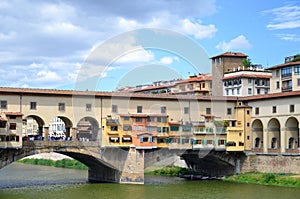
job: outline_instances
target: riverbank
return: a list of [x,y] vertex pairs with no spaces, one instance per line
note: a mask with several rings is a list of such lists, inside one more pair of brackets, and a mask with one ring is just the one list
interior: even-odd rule
[[246,174],[242,174],[231,176],[225,178],[225,181],[233,182],[248,183],[254,184],[269,185],[279,186],[290,187],[295,187],[300,188],[300,175],[286,174],[265,173],[264,173],[244,173]]
[[51,166],[55,167],[64,168],[75,169],[88,170],[88,167],[80,162],[76,160],[72,159],[63,159],[57,160],[38,158],[27,158],[19,160],[18,161],[18,162],[26,164],[40,165],[47,166]]

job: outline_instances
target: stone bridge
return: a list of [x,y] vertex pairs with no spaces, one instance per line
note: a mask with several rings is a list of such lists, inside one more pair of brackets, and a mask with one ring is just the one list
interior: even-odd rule
[[178,156],[185,160],[188,166],[194,170],[205,175],[212,176],[217,176],[230,175],[235,173],[239,173],[241,161],[244,161],[244,154],[228,153],[224,151],[204,150],[170,149],[166,148],[147,150],[137,149],[133,147],[128,148],[112,147],[101,147],[98,142],[58,141],[24,141],[22,149],[4,149],[0,150],[0,169],[11,163],[25,157],[36,154],[54,152],[66,155],[79,161],[88,166],[88,180],[91,182],[104,182],[125,183],[144,184],[144,170],[154,165],[158,165],[161,167],[169,165],[174,162],[174,157]]

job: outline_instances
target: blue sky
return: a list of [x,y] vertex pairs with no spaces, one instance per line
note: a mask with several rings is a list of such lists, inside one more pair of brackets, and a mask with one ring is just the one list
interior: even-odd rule
[[[206,63],[208,58],[227,51],[238,51],[247,54],[253,63],[261,64],[266,68],[283,62],[285,56],[299,54],[300,34],[300,2],[276,0],[270,1],[246,0],[193,0],[182,1],[154,0],[111,1],[51,0],[40,1],[32,0],[0,0],[0,87],[20,87],[62,89],[87,89],[109,91],[128,85],[144,84],[161,79],[186,78],[189,73],[211,73],[210,65]],[[159,38],[139,34],[142,28],[154,30],[161,30]],[[185,50],[192,55],[199,53],[199,60],[189,60],[195,58],[184,55]],[[169,42],[167,49],[162,49],[161,46],[165,41]],[[85,78],[87,84],[79,85],[81,78]],[[174,53],[176,46],[181,46],[180,53]],[[171,38],[175,35],[179,39],[174,42]],[[96,63],[93,54],[101,61]],[[193,49],[193,42],[199,46]],[[196,61],[198,66],[192,66]],[[201,48],[206,54],[202,54]]]

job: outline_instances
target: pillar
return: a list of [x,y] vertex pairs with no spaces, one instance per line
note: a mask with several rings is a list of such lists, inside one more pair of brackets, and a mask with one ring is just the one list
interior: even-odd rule
[[280,146],[280,151],[281,153],[285,153],[286,147],[286,137],[285,128],[282,128],[280,132],[280,144],[279,148]]
[[121,172],[120,181],[120,183],[122,183],[129,184],[127,183],[136,184],[144,184],[144,150],[138,150],[133,146],[131,146],[128,153],[127,157],[125,161],[124,167]]
[[266,127],[263,132],[263,152],[266,153],[268,152],[269,145],[268,134],[268,130]]
[[49,137],[49,127],[44,127],[43,130],[43,136],[45,141],[47,141]]
[[71,133],[72,141],[77,141],[77,128],[73,127],[71,130]]

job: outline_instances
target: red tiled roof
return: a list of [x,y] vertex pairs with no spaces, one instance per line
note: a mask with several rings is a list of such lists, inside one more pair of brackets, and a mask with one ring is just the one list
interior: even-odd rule
[[240,52],[226,52],[222,54],[221,54],[211,57],[211,59],[219,57],[245,57],[245,58],[248,56]]
[[45,89],[20,88],[0,87],[0,94],[2,93],[6,93],[18,95],[47,95],[45,96],[54,95],[60,95],[72,97],[80,96],[103,97],[107,97],[124,98],[135,99],[133,98],[150,99],[175,100],[201,100],[206,101],[217,100],[221,100],[234,101],[238,98],[234,97],[227,97],[225,98],[221,96],[220,97],[204,96],[181,95],[158,94],[145,94],[139,93],[117,92],[111,92],[89,91],[85,91],[67,90]]
[[287,92],[273,93],[261,95],[249,96],[241,98],[239,99],[247,100],[245,101],[258,100],[269,99],[274,98],[287,97],[300,96],[300,91],[289,91],[291,92]]
[[16,116],[22,116],[24,115],[20,112],[5,112],[4,111],[5,115]]
[[289,62],[277,65],[273,66],[267,69],[270,70],[280,68],[287,66],[299,65],[300,63],[300,61],[295,61],[297,62]]
[[172,125],[179,125],[181,124],[177,121],[169,121],[169,124]]

